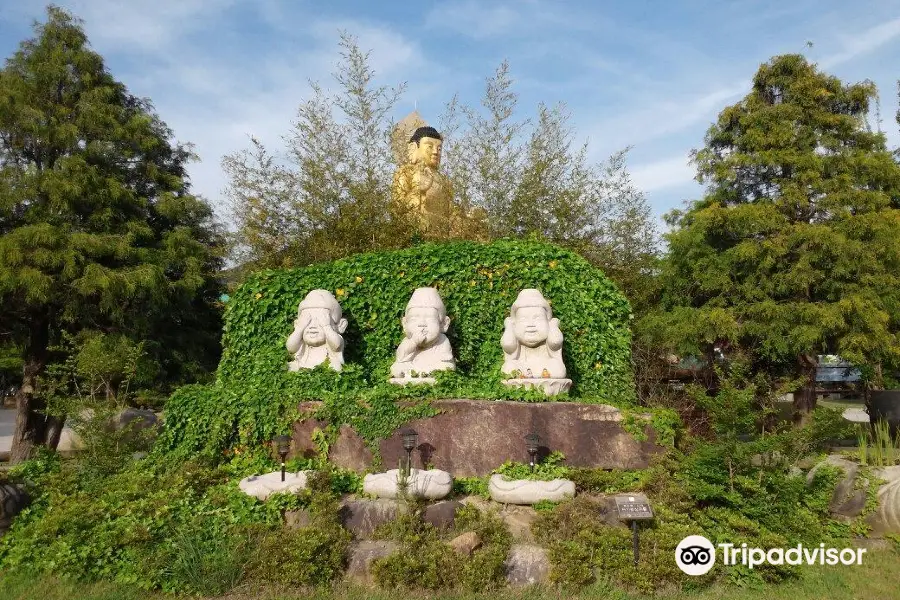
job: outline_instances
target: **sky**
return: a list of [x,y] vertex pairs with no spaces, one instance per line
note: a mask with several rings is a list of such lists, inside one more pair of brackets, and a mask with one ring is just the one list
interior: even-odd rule
[[[224,220],[222,156],[248,147],[251,134],[278,151],[300,104],[310,96],[310,80],[329,86],[339,57],[339,31],[349,32],[370,55],[378,85],[408,84],[393,116],[398,120],[416,107],[426,121],[436,121],[446,102],[456,93],[465,104],[477,104],[487,79],[505,58],[509,62],[522,117],[533,115],[538,103],[566,103],[578,141],[587,141],[594,162],[629,146],[628,169],[658,217],[703,194],[688,157],[691,150],[702,146],[704,134],[721,109],[743,98],[759,65],[780,53],[801,53],[846,83],[873,80],[880,91],[880,126],[874,113],[871,122],[885,132],[890,147],[900,146],[900,132],[894,119],[900,64],[900,4],[894,0],[793,0],[649,2],[494,0],[395,2],[280,0],[59,0],[55,2],[81,18],[92,47],[104,56],[109,70],[137,96],[150,98],[179,141],[193,143],[201,161],[189,167],[193,190],[210,200]],[[46,3],[34,0],[0,0],[0,56],[9,57],[32,32],[33,21],[44,19]]]

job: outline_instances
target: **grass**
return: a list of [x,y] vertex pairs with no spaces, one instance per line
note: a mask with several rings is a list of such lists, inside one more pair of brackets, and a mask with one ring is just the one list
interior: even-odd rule
[[[803,567],[801,579],[786,584],[755,587],[751,589],[731,586],[719,586],[698,592],[655,596],[671,600],[743,600],[749,598],[763,598],[770,600],[881,600],[900,599],[900,553],[894,550],[868,551],[861,566],[819,566]],[[38,579],[5,574],[0,577],[0,598],[7,600],[165,600],[173,597],[114,584],[80,584],[47,577]],[[477,594],[450,592],[430,594],[403,592],[403,597],[408,599],[463,600],[552,600],[572,599],[593,600],[648,600],[645,596],[628,595],[603,584],[596,584],[578,591],[536,588]],[[343,584],[331,589],[305,590],[289,590],[255,589],[245,585],[220,599],[228,600],[396,600],[398,595],[396,591],[376,590]]]

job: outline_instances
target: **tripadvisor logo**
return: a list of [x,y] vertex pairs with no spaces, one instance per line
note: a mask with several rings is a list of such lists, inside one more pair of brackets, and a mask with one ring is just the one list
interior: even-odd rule
[[680,542],[676,548],[675,555],[677,565],[684,573],[694,576],[704,575],[714,566],[716,558],[715,552],[715,548],[711,542],[703,536],[693,535],[685,538]]
[[780,565],[818,564],[823,565],[861,565],[866,549],[858,548],[846,548],[842,549],[826,548],[824,543],[812,548],[805,547],[801,544],[791,548],[774,548],[767,550],[751,547],[744,543],[738,546],[732,543],[721,543],[715,546],[707,538],[697,535],[685,537],[676,547],[675,554],[676,563],[681,570],[688,575],[697,576],[705,574],[713,567],[716,561],[716,546],[720,551],[723,565],[744,565],[752,569],[763,564]]

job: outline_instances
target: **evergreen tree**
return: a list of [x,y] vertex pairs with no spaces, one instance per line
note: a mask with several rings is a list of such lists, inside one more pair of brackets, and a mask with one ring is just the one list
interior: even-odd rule
[[876,384],[879,365],[900,359],[900,209],[900,169],[887,149],[884,135],[868,130],[865,119],[876,90],[872,83],[846,85],[797,55],[783,55],[761,66],[754,78],[751,92],[740,102],[723,110],[705,138],[705,147],[694,153],[699,181],[708,185],[704,198],[669,216],[672,230],[664,276],[664,314],[656,316],[666,327],[669,339],[682,341],[682,351],[707,351],[714,344],[727,349],[731,344],[751,353],[758,371],[803,382],[795,394],[795,408],[801,421],[815,405],[815,377],[818,354],[835,353],[867,369]]
[[0,72],[0,331],[8,332],[23,352],[23,376],[17,399],[18,414],[11,461],[25,460],[36,443],[55,447],[65,417],[48,410],[39,383],[64,335],[77,336],[89,330],[126,336],[142,344],[160,367],[161,377],[171,380],[190,379],[216,362],[218,323],[215,307],[219,287],[211,275],[221,267],[220,238],[207,202],[190,194],[184,165],[192,158],[188,148],[169,142],[172,134],[146,100],[135,97],[105,69],[103,58],[91,50],[80,21],[68,13],[51,5],[45,23],[35,23],[35,37],[23,42]]

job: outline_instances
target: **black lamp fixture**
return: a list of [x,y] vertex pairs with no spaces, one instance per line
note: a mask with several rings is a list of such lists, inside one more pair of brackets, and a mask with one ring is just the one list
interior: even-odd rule
[[274,438],[274,441],[277,446],[277,450],[281,460],[281,482],[285,481],[285,460],[290,448],[291,437],[284,435],[279,435]]
[[534,472],[536,461],[536,456],[540,447],[541,439],[539,435],[533,432],[531,432],[525,436],[526,446],[527,451],[530,457],[530,467],[532,472]]
[[413,428],[405,428],[400,431],[403,447],[407,454],[407,460],[406,467],[407,473],[411,473],[411,454],[414,448],[416,447],[418,434]]

